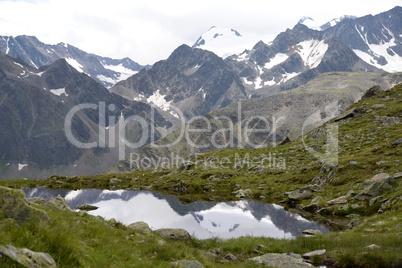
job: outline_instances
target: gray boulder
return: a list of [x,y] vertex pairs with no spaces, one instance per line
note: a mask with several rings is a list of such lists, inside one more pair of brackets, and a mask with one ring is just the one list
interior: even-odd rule
[[140,222],[131,223],[133,224],[128,225],[128,228],[145,233],[151,233],[152,231],[148,224],[142,221],[138,221]]
[[290,200],[294,201],[298,201],[311,198],[312,197],[314,192],[319,192],[323,191],[323,188],[319,185],[315,184],[313,185],[309,185],[302,188],[298,190],[289,192],[286,192],[285,195]]
[[285,254],[273,253],[269,253],[264,255],[248,259],[248,261],[254,262],[258,264],[262,264],[262,265],[271,267],[292,268],[296,268],[301,267],[299,268],[307,267],[311,268],[313,266],[303,261],[303,260],[300,255],[294,254]]
[[35,252],[25,248],[21,249],[20,248],[16,248],[10,245],[6,245],[4,246],[0,246],[0,254],[13,260],[26,267],[31,268],[52,268],[57,266],[53,258],[49,254],[40,252]]
[[21,190],[17,190],[5,187],[0,186],[0,221],[4,219],[10,218],[16,220],[16,222],[20,224],[25,222],[33,218],[37,218],[48,219],[47,214],[43,211],[35,208],[31,206],[25,197],[25,193]]
[[364,184],[364,189],[355,196],[354,199],[362,201],[363,200],[368,200],[380,195],[392,189],[392,184],[397,184],[396,180],[389,175],[385,173],[381,173],[374,176],[370,179],[365,181]]
[[344,204],[348,202],[347,197],[345,196],[341,196],[337,198],[329,201],[327,201],[328,206],[329,205]]
[[186,230],[182,229],[176,229],[166,228],[162,229],[158,229],[153,232],[163,237],[164,238],[175,240],[186,240],[190,239],[190,235]]

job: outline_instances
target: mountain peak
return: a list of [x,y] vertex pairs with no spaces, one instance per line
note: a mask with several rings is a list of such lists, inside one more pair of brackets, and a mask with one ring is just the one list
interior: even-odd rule
[[304,16],[298,21],[297,25],[304,25],[311,29],[317,30],[321,30],[320,29],[321,24],[310,17],[306,16]]
[[208,46],[209,45],[215,41],[213,40],[220,39],[230,39],[238,37],[242,37],[240,33],[237,31],[233,29],[229,28],[223,28],[215,26],[212,26],[209,30],[200,36],[193,46],[194,47]]

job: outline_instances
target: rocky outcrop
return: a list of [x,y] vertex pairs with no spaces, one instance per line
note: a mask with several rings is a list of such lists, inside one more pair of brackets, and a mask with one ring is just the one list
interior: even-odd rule
[[392,189],[392,185],[396,184],[396,183],[395,179],[390,176],[391,175],[385,173],[381,173],[376,175],[370,179],[365,181],[364,184],[364,189],[356,195],[356,196],[352,199],[361,201],[366,200],[372,199],[372,198],[382,194],[385,192],[389,191]]
[[49,254],[40,252],[35,252],[25,248],[22,249],[14,247],[10,245],[6,245],[4,246],[0,246],[0,258],[3,256],[11,259],[25,267],[32,268],[52,268],[57,267],[55,261]]
[[0,186],[0,220],[10,218],[15,220],[20,224],[35,218],[49,219],[48,218],[47,214],[43,211],[35,208],[31,206],[25,198],[25,195],[23,191]]
[[182,229],[174,229],[167,228],[163,229],[159,229],[154,231],[154,232],[164,238],[174,240],[186,240],[190,239],[190,235],[186,230]]
[[290,268],[301,267],[299,268],[306,267],[313,267],[313,266],[303,261],[303,260],[300,255],[296,254],[283,254],[273,253],[269,253],[264,255],[248,259],[248,261],[254,262],[258,264],[263,264],[261,265],[272,267]]

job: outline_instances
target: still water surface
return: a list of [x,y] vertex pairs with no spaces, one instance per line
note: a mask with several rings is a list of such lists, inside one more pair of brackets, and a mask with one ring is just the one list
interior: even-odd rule
[[153,230],[161,228],[184,228],[191,234],[200,239],[216,237],[225,238],[234,238],[242,236],[261,236],[277,238],[293,238],[302,234],[304,229],[316,229],[325,233],[329,232],[325,227],[315,222],[311,222],[296,214],[288,212],[281,206],[274,204],[267,204],[254,201],[243,200],[239,201],[215,203],[198,201],[190,204],[183,204],[175,197],[147,191],[131,191],[121,190],[113,191],[107,190],[89,189],[73,191],[69,190],[54,190],[41,188],[23,189],[28,197],[42,197],[46,199],[59,195],[63,197],[71,208],[83,204],[91,204],[100,208],[87,213],[109,219],[114,218],[126,225],[140,221],[146,222]]

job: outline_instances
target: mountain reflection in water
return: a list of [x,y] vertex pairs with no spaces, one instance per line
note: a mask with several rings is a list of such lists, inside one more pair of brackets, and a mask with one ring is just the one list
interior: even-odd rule
[[59,195],[63,197],[72,209],[77,205],[86,204],[98,206],[98,210],[87,212],[92,215],[101,216],[107,219],[114,218],[126,225],[139,221],[145,221],[153,230],[161,228],[183,228],[196,237],[202,239],[215,237],[226,238],[234,238],[242,236],[261,236],[277,238],[291,238],[301,235],[304,229],[317,229],[325,233],[329,232],[325,227],[317,223],[309,221],[296,214],[286,211],[283,207],[276,205],[244,200],[239,201],[215,203],[198,201],[190,204],[181,204],[178,198],[154,192],[117,190],[117,191],[89,189],[73,191],[67,190],[54,190],[41,188],[23,189],[28,197],[42,197],[46,199]]

